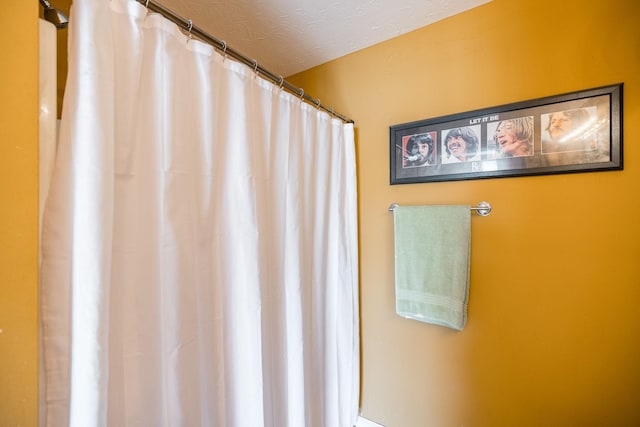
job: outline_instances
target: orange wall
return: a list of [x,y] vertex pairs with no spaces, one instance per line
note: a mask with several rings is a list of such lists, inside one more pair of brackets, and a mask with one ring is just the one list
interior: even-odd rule
[[[640,309],[640,147],[634,130],[640,123],[640,5],[634,0],[603,2],[532,0],[497,0],[432,25],[293,76],[289,80],[357,122],[361,288],[362,373],[361,408],[364,416],[388,427],[605,426],[640,425]],[[624,81],[624,171],[389,186],[389,125],[397,124],[616,83]],[[495,211],[487,218],[472,218],[472,255],[469,321],[462,333],[401,318],[394,313],[393,244],[392,216],[386,210],[391,203],[412,204],[474,203],[489,200]]]
[[5,0],[0,15],[0,50],[4,59],[0,71],[0,168],[0,414],[0,427],[37,426],[38,373],[37,284],[38,234],[38,173],[38,5],[37,1]]

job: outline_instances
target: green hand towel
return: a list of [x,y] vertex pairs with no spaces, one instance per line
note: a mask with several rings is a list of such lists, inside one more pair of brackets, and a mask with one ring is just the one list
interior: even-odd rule
[[469,281],[470,245],[470,206],[397,206],[394,212],[395,242],[395,275],[396,311],[400,316],[421,321],[449,327],[460,331],[466,325]]

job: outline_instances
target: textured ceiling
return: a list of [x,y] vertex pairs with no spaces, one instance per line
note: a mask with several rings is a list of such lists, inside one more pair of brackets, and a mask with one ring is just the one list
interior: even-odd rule
[[157,0],[163,5],[185,19],[191,19],[196,26],[248,57],[254,59],[263,67],[277,75],[288,76],[427,25],[490,1],[486,0]]

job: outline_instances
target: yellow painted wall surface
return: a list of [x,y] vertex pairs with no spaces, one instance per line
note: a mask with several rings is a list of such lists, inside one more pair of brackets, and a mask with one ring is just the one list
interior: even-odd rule
[[38,244],[38,72],[38,5],[37,1],[8,0],[3,2],[0,18],[0,50],[3,60],[0,69],[0,171],[0,427],[37,426],[38,382],[37,274]]
[[[362,415],[389,427],[640,426],[640,196],[640,145],[635,130],[640,124],[640,5],[634,0],[603,2],[532,0],[495,0],[487,4],[400,37],[293,76],[289,80],[356,121],[358,154],[360,256],[361,263]],[[419,120],[611,84],[624,81],[624,171],[389,186],[389,125]],[[491,202],[495,210],[488,218],[473,217],[470,302],[468,325],[462,333],[401,318],[394,313],[393,226],[389,204],[472,204],[484,200]]]

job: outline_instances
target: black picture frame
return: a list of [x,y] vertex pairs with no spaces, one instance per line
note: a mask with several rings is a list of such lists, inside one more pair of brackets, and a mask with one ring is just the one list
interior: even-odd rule
[[623,170],[622,131],[622,83],[611,85],[445,116],[390,126],[390,184],[400,184],[449,181],[596,171]]

